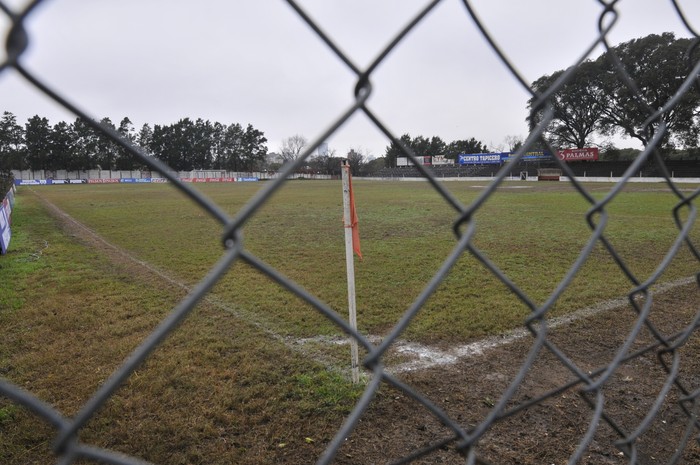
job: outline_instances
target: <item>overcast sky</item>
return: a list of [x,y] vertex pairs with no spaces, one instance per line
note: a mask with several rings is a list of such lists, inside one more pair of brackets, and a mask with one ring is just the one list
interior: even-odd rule
[[[152,0],[56,0],[44,2],[29,20],[30,46],[22,62],[52,88],[95,118],[110,117],[115,124],[127,115],[139,129],[142,124],[171,124],[184,117],[245,125],[249,123],[266,134],[269,152],[278,151],[283,139],[298,134],[315,141],[335,119],[352,105],[356,77],[283,1],[263,0],[214,1]],[[371,78],[373,91],[367,104],[396,135],[439,136],[447,142],[474,137],[496,150],[504,146],[506,136],[526,136],[527,94],[479,35],[461,0],[443,0],[378,68]],[[474,0],[471,5],[528,82],[573,64],[596,38],[600,4],[597,0]],[[404,25],[428,2],[424,0],[311,0],[299,2],[359,68],[365,68]],[[677,37],[689,37],[669,0],[621,0],[618,9],[622,15],[609,38],[615,44],[652,33],[675,32]],[[53,125],[60,120],[71,122],[76,119],[28,86],[13,69],[0,74],[0,110],[14,113],[21,125],[32,115],[47,116]],[[326,142],[339,156],[354,148],[377,157],[383,155],[389,141],[359,113]],[[680,4],[694,28],[700,30],[700,1],[680,0]],[[0,12],[0,28],[4,44],[10,22]],[[15,10],[26,1],[6,1]],[[617,145],[636,146],[635,142],[624,140]]]

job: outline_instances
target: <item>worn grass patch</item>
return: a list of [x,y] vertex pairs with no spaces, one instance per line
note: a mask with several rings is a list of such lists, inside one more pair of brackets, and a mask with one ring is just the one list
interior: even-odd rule
[[[360,393],[345,377],[328,373],[327,368],[286,348],[280,341],[221,310],[205,304],[198,307],[90,421],[80,435],[85,442],[141,457],[155,463],[274,463],[282,454],[318,454]],[[0,315],[3,336],[0,340],[0,375],[39,397],[67,417],[75,415],[95,391],[184,295],[182,289],[122,264],[113,262],[65,231],[44,212],[37,198],[21,195],[13,216],[13,239],[11,253],[2,257],[5,289]],[[4,399],[0,401],[0,464],[54,463],[51,445],[55,431],[28,411]]]

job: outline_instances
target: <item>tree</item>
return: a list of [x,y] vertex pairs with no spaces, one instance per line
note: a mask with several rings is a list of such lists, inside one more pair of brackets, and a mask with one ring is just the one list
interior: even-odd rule
[[150,149],[154,156],[158,158],[165,163],[172,169],[178,171],[187,171],[192,170],[194,166],[190,157],[192,150],[192,132],[193,122],[188,118],[184,118],[174,124],[166,126],[154,125]]
[[222,133],[222,138],[219,145],[216,161],[216,165],[223,169],[235,171],[254,171],[262,168],[266,161],[267,152],[266,139],[263,133],[249,124],[244,131],[240,124],[236,123],[225,128]]
[[[106,170],[112,170],[116,169],[116,164],[120,154],[118,147],[112,140],[112,139],[102,132],[96,132],[96,152],[93,159],[99,169]],[[116,129],[110,118],[106,117],[100,121],[100,125],[116,130]]]
[[7,172],[13,169],[26,169],[26,162],[24,158],[25,151],[24,142],[24,129],[17,123],[15,115],[9,112],[5,111],[0,122],[0,173]]
[[179,161],[175,159],[175,154],[172,148],[172,139],[171,135],[173,131],[171,125],[159,125],[157,124],[153,126],[153,131],[150,140],[148,149],[151,154],[166,164],[172,169],[178,170],[175,164],[179,165]]
[[374,159],[374,157],[370,151],[360,148],[353,148],[348,153],[346,157],[350,166],[351,174],[354,176],[368,176],[368,166]]
[[73,160],[74,144],[75,138],[71,126],[62,121],[53,126],[49,140],[49,148],[50,154],[49,159],[48,168],[52,170],[64,169],[71,170],[79,169],[77,163]]
[[316,173],[334,176],[341,176],[341,163],[342,157],[335,157],[335,150],[331,150],[327,155],[319,155],[310,159],[309,162],[309,168]]
[[308,144],[307,139],[301,135],[297,134],[283,140],[280,149],[280,155],[283,161],[286,162],[299,158],[304,149]]
[[135,143],[144,150],[147,151],[151,143],[153,135],[153,129],[146,122],[141,128],[138,134],[135,139]]
[[[165,126],[144,124],[137,135],[129,118],[125,116],[116,129],[109,118],[103,118],[99,124],[114,130],[123,138],[139,146],[144,151],[160,159],[174,170],[210,169],[214,167],[246,171],[261,170],[267,162],[267,140],[262,132],[249,124],[244,128],[239,124],[228,126],[199,119],[195,121],[184,118],[173,124]],[[25,168],[9,161],[11,153],[18,152],[30,168],[52,170],[58,169],[81,170],[97,168],[127,170],[142,169],[146,166],[141,159],[100,131],[96,131],[83,119],[77,118],[73,124],[59,123],[52,128],[47,119],[36,116],[27,121],[24,132],[16,123],[13,115],[6,112],[0,123],[0,170],[4,165]]]
[[365,168],[364,175],[367,176],[374,176],[378,174],[381,169],[385,166],[385,161],[383,157],[375,158],[368,161],[365,165],[364,170]]
[[429,139],[420,135],[414,138],[410,141],[409,146],[417,157],[433,156],[438,155],[443,155],[447,149],[447,145],[439,136],[434,136]]
[[425,138],[421,135],[417,135],[419,136],[414,137],[410,144],[410,148],[411,148],[415,156],[421,158],[424,156],[429,154],[430,148],[430,140]]
[[514,152],[518,150],[523,144],[523,138],[520,136],[512,135],[508,135],[504,138],[504,142],[507,144],[509,152]]
[[[136,156],[126,149],[118,145],[118,157],[116,165],[118,170],[133,170],[141,166],[141,164]],[[128,141],[133,143],[136,137],[134,133],[134,129],[133,124],[128,117],[124,117],[121,121],[117,130],[122,137]]]
[[432,136],[430,142],[429,149],[427,155],[434,156],[441,155],[445,155],[447,148],[447,143],[443,141],[440,137]]
[[351,149],[348,153],[346,158],[350,167],[350,171],[353,176],[360,176],[365,162],[365,156],[359,151],[354,150],[356,149]]
[[459,140],[451,142],[446,148],[445,153],[446,158],[456,160],[459,154],[487,153],[487,146],[473,137],[467,140]]
[[[676,39],[672,32],[659,35],[653,34],[612,47],[597,59],[583,62],[574,69],[571,77],[556,90],[548,99],[554,110],[553,119],[544,135],[553,145],[583,147],[589,145],[591,136],[597,133],[607,136],[621,134],[640,141],[645,147],[656,133],[661,122],[665,123],[668,131],[661,142],[664,147],[677,143],[687,146],[696,146],[700,132],[698,117],[700,105],[700,91],[693,85],[674,105],[655,120],[648,123],[649,118],[670,101],[688,75],[690,68],[689,63],[697,62],[697,57],[690,57],[692,39]],[[543,76],[533,83],[533,90],[543,94],[565,71],[558,71],[550,76]],[[531,129],[541,121],[544,108],[534,108],[538,99],[532,97],[527,104],[531,111],[527,119]],[[621,69],[625,71],[633,83],[629,85]]]
[[[392,167],[396,166],[396,159],[400,157],[405,157],[408,155],[406,153],[397,142],[392,140],[391,144],[387,146],[384,158],[386,168],[387,167]],[[412,140],[409,134],[405,134],[400,137],[398,141],[407,148],[411,148]]]
[[51,129],[48,119],[36,115],[26,121],[25,130],[26,159],[30,168],[34,170],[43,170],[50,169],[50,164],[49,160],[50,152],[50,141]]
[[[422,136],[418,136],[413,138],[408,134],[404,134],[399,139],[400,143],[413,151],[414,155],[418,157],[443,155],[447,158],[456,159],[459,154],[464,153],[479,153],[486,152],[486,146],[482,143],[473,138],[466,140],[459,140],[446,144],[440,137],[434,136],[429,139]],[[407,155],[401,148],[398,143],[393,142],[387,147],[384,158],[385,166],[390,167],[396,166],[396,158],[401,157],[406,157]]]
[[[573,75],[553,93],[548,99],[554,110],[553,119],[545,132],[545,136],[553,146],[582,148],[589,145],[589,137],[600,127],[601,119],[607,103],[607,97],[600,80],[600,70],[599,63],[591,61],[585,61],[573,69]],[[566,71],[560,70],[549,76],[545,75],[534,82],[531,87],[539,94],[545,93]],[[533,108],[540,96],[531,98],[528,102],[528,107],[531,111],[527,119],[531,132],[540,122],[544,111],[543,107]]]
[[260,170],[263,168],[266,162],[267,154],[267,140],[262,131],[256,129],[250,124],[248,124],[244,133],[243,141],[243,145],[245,156],[244,168],[249,171]]
[[169,126],[154,125],[149,148],[153,155],[161,160],[174,170],[179,171],[189,171],[193,169],[205,169],[212,166],[212,149],[213,145],[211,137],[212,127],[210,122],[199,119],[194,122],[188,118],[184,118]]
[[274,152],[269,152],[265,158],[264,165],[268,171],[277,171],[282,167],[281,157],[278,153]]
[[209,120],[204,121],[199,117],[189,129],[189,137],[191,140],[191,153],[184,157],[190,159],[192,164],[195,169],[205,169],[211,167],[213,162],[212,153],[214,128]]
[[[670,145],[676,143],[687,146],[697,146],[699,131],[697,114],[700,103],[700,93],[696,86],[692,86],[676,103],[673,107],[661,114],[660,118],[645,125],[648,119],[674,96],[681,84],[689,74],[691,60],[686,56],[694,42],[690,39],[676,39],[673,33],[664,33],[660,35],[652,34],[645,37],[620,44],[604,54],[597,61],[601,74],[601,82],[607,101],[600,123],[601,133],[609,135],[620,133],[638,140],[646,146],[655,135],[662,120],[667,125],[668,133],[663,137],[662,145]],[[636,85],[636,89],[630,89],[621,78],[616,63],[617,58]]]
[[98,139],[97,134],[93,128],[87,124],[88,123],[78,116],[72,125],[73,143],[73,160],[77,169],[84,170],[92,169],[96,167],[96,161],[98,149]]

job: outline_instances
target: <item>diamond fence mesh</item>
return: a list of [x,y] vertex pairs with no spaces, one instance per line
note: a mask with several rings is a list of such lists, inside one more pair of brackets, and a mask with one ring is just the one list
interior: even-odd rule
[[[362,363],[369,376],[363,395],[320,457],[306,459],[322,464],[334,462],[346,439],[357,429],[381,386],[387,385],[400,392],[403,399],[421,406],[450,432],[405,453],[396,463],[412,463],[430,459],[432,453],[450,447],[448,455],[463,463],[488,463],[479,452],[489,431],[498,431],[505,420],[523,411],[534,411],[568,391],[586,405],[586,415],[574,421],[585,426],[576,444],[562,444],[568,463],[655,463],[653,457],[639,458],[639,439],[654,421],[662,421],[672,399],[682,414],[684,426],[669,439],[675,450],[666,463],[679,463],[688,460],[688,449],[697,461],[699,377],[681,370],[682,349],[694,336],[700,320],[699,311],[679,331],[669,335],[657,328],[649,316],[656,301],[652,289],[681,248],[687,248],[697,262],[700,257],[690,234],[695,223],[697,190],[687,193],[676,185],[657,150],[667,129],[660,121],[697,85],[700,62],[692,62],[692,49],[688,54],[688,72],[672,98],[661,109],[648,108],[649,128],[654,123],[657,131],[650,135],[649,143],[623,177],[601,199],[576,180],[566,163],[557,160],[559,170],[588,206],[588,211],[581,219],[591,232],[577,259],[544,303],[538,304],[476,246],[473,238],[478,226],[474,218],[505,180],[508,169],[502,169],[475,200],[466,206],[418,160],[410,149],[402,145],[405,155],[412,159],[434,190],[453,211],[455,242],[452,251],[393,329],[377,345],[351,327],[338,312],[247,249],[241,233],[243,225],[258,212],[317,148],[352,117],[361,113],[386,135],[387,141],[402,144],[368,105],[374,71],[402,41],[441,1],[430,1],[379,53],[375,62],[363,69],[355,63],[323,32],[323,24],[316,24],[296,2],[288,1],[293,10],[356,76],[355,102],[313,141],[299,158],[283,167],[281,176],[267,184],[232,217],[195,189],[171,176],[172,170],[109,128],[103,126],[71,103],[70,96],[57,94],[43,80],[22,65],[22,56],[31,38],[23,26],[40,1],[33,2],[17,13],[1,2],[0,7],[13,23],[7,42],[7,58],[0,68],[0,72],[13,68],[31,85],[111,139],[165,177],[200,208],[220,224],[223,249],[220,260],[89,399],[75,416],[69,418],[35,394],[4,378],[0,378],[0,394],[55,428],[53,448],[58,463],[69,464],[87,460],[117,464],[143,463],[140,459],[81,442],[78,434],[124,383],[194,309],[236,262],[244,262],[313,307],[316,311],[358,342],[367,353]],[[530,345],[527,354],[506,388],[489,402],[488,413],[478,423],[466,425],[424,392],[387,370],[383,361],[432,294],[448,276],[454,264],[463,256],[471,256],[489,270],[531,312],[523,326]],[[550,312],[597,246],[604,248],[630,284],[627,302],[635,317],[623,340],[604,367],[588,368],[572,361],[549,331],[554,327]],[[677,228],[676,240],[657,265],[655,272],[644,280],[638,278],[605,234],[609,218],[608,207],[627,185],[633,173],[644,163],[658,163],[667,187],[677,200],[672,212]],[[664,381],[642,418],[634,424],[620,424],[605,410],[612,379],[625,363],[656,353],[655,365],[664,372]],[[533,96],[533,112],[540,112],[538,123],[515,155],[517,163],[536,143],[547,143],[544,132],[553,118],[552,94],[573,77],[573,67],[541,93],[535,92],[509,61],[481,23],[470,2],[462,3],[483,37],[518,82]],[[516,394],[544,352],[553,365],[564,367],[573,379],[539,395],[515,402]],[[582,63],[597,45],[611,49],[606,37],[615,25],[618,1],[601,2],[599,34],[577,63]],[[589,453],[596,441],[596,433],[606,427],[618,437],[615,444],[620,456],[591,461]],[[618,60],[615,70],[632,93],[640,94],[639,88]],[[694,39],[693,48],[700,42],[700,38],[675,2],[670,2]],[[639,336],[644,330],[653,336],[651,341],[639,346]],[[384,461],[380,454],[372,462]]]

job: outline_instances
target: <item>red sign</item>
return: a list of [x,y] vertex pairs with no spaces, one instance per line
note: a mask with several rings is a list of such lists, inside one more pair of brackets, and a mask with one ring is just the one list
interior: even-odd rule
[[570,149],[562,150],[557,152],[557,156],[560,160],[567,161],[597,161],[598,159],[599,152],[598,148],[592,148]]

